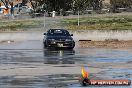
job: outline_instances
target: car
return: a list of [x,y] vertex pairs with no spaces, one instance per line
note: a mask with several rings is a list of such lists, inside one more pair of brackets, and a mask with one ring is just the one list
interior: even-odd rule
[[45,48],[60,48],[73,49],[75,47],[75,43],[72,37],[70,37],[74,35],[73,34],[69,34],[69,32],[67,30],[63,29],[50,29],[46,32],[48,33],[44,33],[45,37],[44,35],[43,43]]
[[31,7],[26,5],[22,5],[22,3],[19,3],[15,5],[14,8],[15,10],[19,10],[19,12],[24,13],[31,13],[33,11],[33,7],[32,9]]
[[22,3],[19,3],[13,6],[16,8],[18,8],[22,7]]

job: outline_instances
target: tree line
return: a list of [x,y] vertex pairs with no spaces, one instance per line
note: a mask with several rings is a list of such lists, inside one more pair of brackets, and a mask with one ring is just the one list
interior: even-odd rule
[[[40,7],[44,9],[44,10],[51,11],[56,11],[58,12],[63,11],[70,11],[68,10],[73,11],[79,11],[77,10],[84,11],[90,9],[90,8],[95,11],[100,11],[103,7],[103,2],[106,0],[22,0],[24,1],[28,1],[26,2],[30,1],[32,6],[34,10],[36,10]],[[114,12],[119,8],[132,8],[132,0],[110,0],[110,7],[109,7],[112,12]]]
[[[90,9],[90,8],[95,11],[100,11],[103,7],[103,1],[105,0],[22,0],[22,5],[25,5],[27,3],[31,3],[31,5],[33,9],[34,12],[39,11],[37,12],[50,11],[48,12],[53,11],[61,12],[70,11],[84,11]],[[114,11],[115,13],[116,9],[121,8],[132,8],[132,0],[110,0],[110,8],[113,13]],[[12,4],[13,0],[1,0],[2,4],[3,2],[6,7],[7,7],[9,3],[12,7],[13,2]]]
[[40,12],[49,11],[47,12],[55,11],[63,14],[64,15],[65,15],[65,11],[74,11],[72,12],[80,11],[84,11],[89,9],[90,8],[91,8],[96,11],[98,11],[102,9],[102,1],[104,0],[23,0],[22,4],[23,3],[25,3],[30,2],[35,13],[36,12]]

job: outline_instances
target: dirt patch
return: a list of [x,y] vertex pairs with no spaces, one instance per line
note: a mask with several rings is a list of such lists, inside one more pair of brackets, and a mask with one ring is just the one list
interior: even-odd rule
[[89,48],[132,48],[132,40],[125,40],[111,39],[107,39],[103,41],[97,41],[87,40],[89,41],[85,40],[79,40],[79,45],[80,47]]
[[10,43],[15,41],[13,40],[4,40],[0,41],[0,43]]

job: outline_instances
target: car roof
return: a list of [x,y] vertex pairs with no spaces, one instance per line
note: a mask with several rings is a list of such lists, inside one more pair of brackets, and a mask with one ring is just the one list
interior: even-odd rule
[[49,29],[52,30],[57,30],[66,31],[68,30],[62,29]]
[[65,32],[69,32],[67,30],[63,29],[49,29],[48,32],[60,31]]

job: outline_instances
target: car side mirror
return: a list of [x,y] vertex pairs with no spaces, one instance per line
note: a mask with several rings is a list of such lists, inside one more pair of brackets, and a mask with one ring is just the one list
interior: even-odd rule
[[42,34],[45,35],[47,35],[47,33]]
[[73,36],[73,34],[70,35]]

